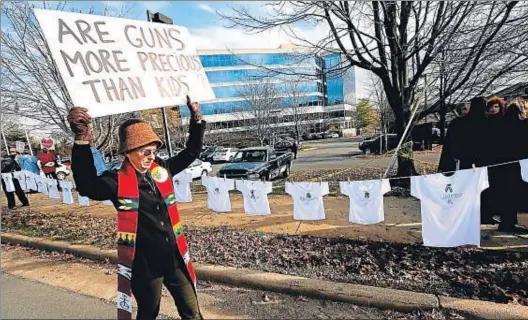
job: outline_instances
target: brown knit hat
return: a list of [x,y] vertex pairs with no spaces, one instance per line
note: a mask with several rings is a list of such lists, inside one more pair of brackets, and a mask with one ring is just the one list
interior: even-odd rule
[[130,151],[155,142],[160,148],[163,144],[162,141],[158,136],[153,130],[151,126],[147,123],[141,120],[137,119],[130,119],[123,122],[120,126],[118,130],[119,146],[118,153],[123,154]]

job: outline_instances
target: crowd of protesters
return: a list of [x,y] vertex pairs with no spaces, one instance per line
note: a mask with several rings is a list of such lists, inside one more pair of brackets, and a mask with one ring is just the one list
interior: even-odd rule
[[[1,173],[12,173],[23,170],[26,170],[38,175],[42,174],[48,178],[52,178],[57,180],[56,169],[58,165],[56,155],[44,148],[38,158],[30,154],[30,152],[26,150],[22,153],[18,152],[14,146],[10,146],[7,153],[3,152],[1,158]],[[2,178],[2,188],[8,201],[8,208],[11,210],[16,209],[15,194],[21,202],[23,207],[30,205],[26,195],[17,179],[13,179],[13,184],[15,188],[14,192],[7,191],[7,189],[4,181]]]
[[482,166],[491,166],[488,170],[490,187],[481,194],[481,224],[499,224],[498,230],[504,232],[526,232],[527,230],[517,226],[517,218],[518,212],[528,212],[528,184],[522,181],[520,163],[495,166],[499,164],[511,162],[528,158],[528,101],[519,98],[509,101],[494,96],[489,98],[477,97],[471,100],[469,112],[461,117],[454,119],[449,125],[445,139],[439,166],[439,172],[448,172]]

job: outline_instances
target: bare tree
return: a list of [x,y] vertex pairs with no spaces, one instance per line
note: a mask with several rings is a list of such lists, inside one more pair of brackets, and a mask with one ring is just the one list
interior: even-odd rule
[[307,92],[307,83],[301,79],[296,79],[285,83],[285,91],[288,95],[288,103],[286,111],[289,115],[290,113],[293,124],[293,128],[295,133],[295,138],[298,144],[300,141],[302,136],[306,133],[308,126],[308,117],[306,112],[306,108],[302,106],[302,98],[304,95],[303,93]]
[[271,81],[266,79],[254,84],[250,84],[239,87],[239,95],[244,98],[244,104],[243,111],[237,113],[239,119],[249,124],[248,129],[252,131],[258,138],[261,145],[264,145],[264,141],[271,136],[272,131],[273,117],[274,111],[276,111],[280,108],[281,98],[277,88],[276,84]]
[[379,78],[371,77],[372,84],[370,94],[370,100],[372,104],[376,107],[379,114],[379,118],[382,134],[386,134],[388,129],[395,120],[394,114],[391,109],[384,91],[383,86]]
[[[423,85],[423,75],[433,71],[435,63],[448,45],[457,52],[458,62],[456,66],[457,74],[446,82],[444,93],[440,100],[443,101],[460,90],[468,83],[479,78],[477,74],[493,59],[503,61],[494,65],[507,65],[506,69],[496,68],[495,76],[488,77],[486,81],[501,77],[523,62],[514,49],[507,55],[496,56],[503,47],[526,48],[526,25],[527,4],[513,1],[509,2],[403,1],[371,2],[325,1],[284,1],[268,4],[272,13],[268,16],[250,13],[246,7],[233,8],[232,14],[222,14],[231,23],[231,27],[242,27],[249,32],[262,32],[273,29],[281,29],[291,36],[298,45],[306,47],[314,54],[340,53],[345,61],[336,68],[345,71],[353,67],[369,70],[380,79],[389,104],[395,116],[395,130],[402,137],[411,115],[411,106],[416,98],[417,89]],[[321,40],[302,36],[294,29],[300,23],[324,24],[329,31]],[[411,157],[398,157],[398,175],[411,175],[415,170]]]
[[[73,107],[73,103],[63,82],[58,69],[53,60],[41,29],[34,15],[33,10],[36,6],[29,2],[17,1],[3,3],[1,7],[2,15],[6,25],[1,32],[1,43],[2,47],[1,70],[2,112],[37,121],[42,125],[53,128],[57,128],[68,136],[72,136],[66,117],[69,109]],[[95,144],[98,148],[105,146],[115,133],[118,124],[129,115],[118,115],[94,119]],[[68,10],[67,2],[44,2],[39,3],[41,8],[63,11]],[[125,16],[131,9],[131,5],[126,5],[119,9],[105,8],[104,15]],[[93,14],[95,10],[91,9],[87,13]],[[68,8],[77,11],[74,7]]]

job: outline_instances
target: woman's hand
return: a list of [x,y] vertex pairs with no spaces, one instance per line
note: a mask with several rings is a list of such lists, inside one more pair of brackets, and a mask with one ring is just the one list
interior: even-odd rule
[[88,109],[80,107],[73,107],[69,112],[66,120],[70,123],[70,127],[75,136],[75,141],[84,141],[91,142],[93,139],[93,133],[90,127],[91,121],[91,116],[87,113]]
[[195,102],[191,102],[191,99],[188,95],[187,97],[187,105],[189,109],[191,117],[191,119],[198,121],[202,120],[203,117],[200,111],[199,103]]

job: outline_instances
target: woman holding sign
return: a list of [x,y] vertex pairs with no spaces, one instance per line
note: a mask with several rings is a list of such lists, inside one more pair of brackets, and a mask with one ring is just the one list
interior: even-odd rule
[[202,147],[205,124],[200,113],[198,103],[192,103],[187,96],[187,105],[191,112],[190,134],[186,149],[165,161],[155,156],[163,143],[148,123],[137,119],[126,120],[119,128],[119,152],[126,157],[120,171],[106,171],[98,177],[89,145],[94,137],[89,127],[91,119],[85,108],[76,107],[71,109],[68,117],[72,130],[76,134],[72,157],[72,169],[79,194],[95,200],[111,200],[118,212],[117,234],[118,254],[118,290],[117,303],[119,319],[130,319],[132,311],[131,291],[138,304],[137,319],[155,319],[159,313],[162,285],[166,286],[174,300],[181,319],[201,319],[196,292],[196,279],[173,193],[172,176],[187,168],[198,156]]

